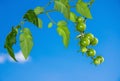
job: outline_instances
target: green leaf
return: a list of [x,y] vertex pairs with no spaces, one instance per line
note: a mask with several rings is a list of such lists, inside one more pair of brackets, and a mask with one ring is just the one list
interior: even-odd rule
[[65,17],[65,18],[69,19],[70,17],[70,7],[68,3],[66,4],[60,1],[55,0],[57,1],[55,1],[55,6],[54,7],[56,10],[61,12]]
[[51,21],[48,25],[48,28],[52,28],[53,24]]
[[23,17],[24,19],[30,22],[35,25],[39,28],[43,27],[42,26],[42,20],[41,20],[38,18],[37,17],[34,11],[32,10],[28,10],[27,12]]
[[26,59],[27,59],[29,55],[31,50],[32,50],[33,44],[33,40],[32,35],[29,29],[28,28],[24,28],[20,36],[20,45],[23,55],[25,58]]
[[32,35],[29,28],[24,28],[22,31],[22,35],[23,33],[28,35]]
[[56,0],[54,1],[59,1],[63,3],[64,4],[66,4],[70,1],[68,0]]
[[76,8],[77,12],[81,14],[81,15],[86,17],[87,18],[92,19],[92,14],[91,16],[90,9],[88,7],[87,3],[86,3],[82,1],[78,1],[76,5]]
[[44,8],[39,6],[35,8],[34,11],[36,15],[38,15],[44,12]]
[[67,26],[67,24],[63,19],[61,22],[60,20],[57,24],[57,26]]
[[6,48],[9,54],[13,60],[17,61],[15,57],[13,48],[12,47],[15,43],[16,45],[16,38],[18,31],[18,29],[17,28],[13,28],[12,26],[12,31],[7,35],[5,43],[4,48]]
[[[61,24],[58,25],[57,31],[60,36],[62,36],[63,40],[63,43],[65,47],[68,47],[70,37],[70,33],[68,28],[67,25],[63,25],[64,23],[63,24],[59,25]],[[60,21],[59,23],[61,23]],[[62,22],[63,22],[63,21],[62,20]]]
[[43,24],[41,19],[39,17],[38,19],[38,27],[41,28],[42,28],[42,24]]
[[77,17],[75,13],[71,12],[70,13],[70,19],[72,22],[76,22]]

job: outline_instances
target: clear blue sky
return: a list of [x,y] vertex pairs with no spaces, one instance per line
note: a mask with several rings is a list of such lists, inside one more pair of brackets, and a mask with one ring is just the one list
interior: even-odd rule
[[[99,38],[99,43],[95,48],[97,52],[98,55],[103,55],[105,59],[105,62],[101,65],[97,67],[94,67],[96,66],[90,64],[91,60],[90,59],[86,57],[81,55],[81,53],[77,53],[77,50],[79,50],[79,46],[77,45],[78,41],[75,39],[76,33],[74,33],[75,28],[73,24],[69,23],[69,28],[71,32],[71,38],[69,47],[66,50],[63,45],[61,41],[61,39],[58,35],[56,31],[56,26],[55,26],[51,29],[47,29],[47,24],[49,21],[45,14],[40,16],[44,23],[43,29],[39,29],[34,26],[34,25],[27,23],[25,26],[30,28],[34,38],[34,46],[32,50],[30,55],[31,57],[31,61],[23,64],[17,63],[13,63],[8,61],[2,64],[0,64],[0,81],[120,81],[120,28],[120,0],[96,0],[91,10],[91,12],[93,15],[93,20],[88,20],[87,23],[87,28],[86,32],[91,32],[96,35],[95,36]],[[0,54],[4,53],[5,54],[7,53],[5,49],[3,48],[4,42],[6,35],[10,32],[11,28],[11,26],[16,25],[19,23],[23,15],[28,9],[32,9],[39,5],[43,6],[45,4],[49,1],[47,0],[0,0]],[[62,16],[58,16],[61,14],[57,13],[50,13],[51,16],[56,20],[60,20],[64,17]],[[13,47],[15,48],[15,52],[19,52],[19,45],[17,42],[17,46]],[[49,9],[52,7],[48,8]]]

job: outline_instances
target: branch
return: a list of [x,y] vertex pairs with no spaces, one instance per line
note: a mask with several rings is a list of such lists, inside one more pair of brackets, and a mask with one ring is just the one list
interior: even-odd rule
[[52,23],[56,25],[57,23],[52,19],[48,13],[46,13],[46,14]]
[[[52,12],[56,12],[58,10],[52,9],[54,10],[47,10],[41,13],[42,14],[44,14]],[[77,6],[72,6],[69,8],[75,8]]]
[[52,5],[52,2],[55,0],[51,0],[44,6],[44,8],[48,7],[51,3]]
[[39,14],[44,14],[57,11],[58,10],[52,9],[54,10],[47,10]]

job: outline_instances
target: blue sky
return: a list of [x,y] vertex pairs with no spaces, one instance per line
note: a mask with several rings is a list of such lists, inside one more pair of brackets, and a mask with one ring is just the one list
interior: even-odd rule
[[[81,53],[77,53],[77,50],[79,50],[78,42],[75,38],[76,35],[74,25],[71,23],[69,23],[69,28],[71,32],[71,36],[69,48],[65,49],[61,41],[61,39],[58,35],[56,31],[56,26],[55,26],[51,29],[47,29],[47,24],[50,20],[45,16],[47,15],[42,15],[39,17],[43,20],[44,24],[42,29],[38,29],[33,25],[28,23],[24,26],[30,28],[32,33],[33,33],[34,42],[34,46],[31,52],[30,57],[30,61],[29,61],[25,63],[16,63],[12,62],[7,59],[5,62],[0,64],[0,81],[120,81],[120,51],[119,53],[120,47],[120,42],[119,44],[120,37],[119,33],[120,29],[120,1],[118,0],[96,0],[91,10],[91,12],[93,16],[93,20],[88,20],[87,23],[87,28],[86,32],[92,32],[95,36],[99,38],[99,43],[95,48],[97,52],[98,55],[100,55],[104,56],[105,60],[105,62],[101,65],[97,67],[94,67],[96,66],[90,64],[91,60],[90,59],[86,57],[81,55]],[[12,25],[16,25],[20,22],[23,15],[28,9],[33,9],[37,6],[43,6],[49,1],[47,0],[0,0],[0,56],[6,56],[7,54],[6,50],[3,48],[6,35],[10,32]],[[63,19],[63,16],[59,13],[50,13],[51,16],[55,21]],[[17,44],[18,45],[14,46],[15,52],[15,53],[19,54],[20,50],[19,43],[17,43]],[[53,7],[48,8],[49,9]]]

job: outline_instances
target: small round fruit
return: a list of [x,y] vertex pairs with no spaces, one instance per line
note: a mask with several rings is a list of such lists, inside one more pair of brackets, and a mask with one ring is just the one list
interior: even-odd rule
[[99,59],[95,58],[93,62],[96,66],[97,65],[101,64]]
[[81,22],[80,23],[84,22],[84,18],[82,17],[78,17],[77,20],[77,22]]
[[89,39],[91,42],[94,38],[94,35],[92,33],[89,33],[85,34],[85,37]]
[[104,62],[104,58],[101,56],[97,56],[96,58],[100,60],[100,63],[103,63]]
[[87,56],[88,56],[92,57],[96,55],[96,51],[93,49],[89,49],[87,52]]
[[90,44],[90,40],[86,38],[82,38],[80,42],[80,45],[84,47],[88,46]]
[[81,47],[81,51],[82,53],[86,53],[87,52],[87,48],[85,47]]
[[95,46],[96,45],[98,44],[98,39],[96,38],[94,38],[91,43],[91,45]]
[[78,23],[76,27],[77,31],[81,32],[85,31],[86,27],[86,24],[84,23]]

